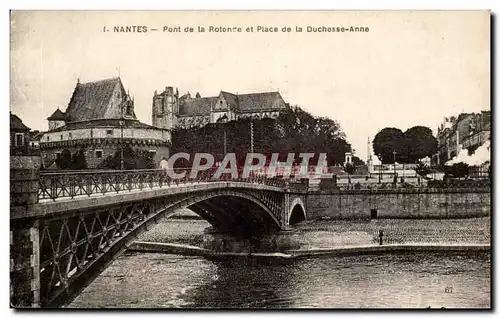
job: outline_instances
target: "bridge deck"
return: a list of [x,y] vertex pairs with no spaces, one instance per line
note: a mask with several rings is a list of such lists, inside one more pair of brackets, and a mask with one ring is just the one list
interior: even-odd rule
[[29,209],[21,206],[11,208],[11,218],[14,219],[30,217],[41,217],[49,215],[56,215],[66,213],[69,211],[87,209],[93,207],[150,199],[182,193],[195,192],[214,189],[228,188],[239,189],[246,189],[269,190],[277,192],[286,192],[287,190],[281,187],[271,186],[254,182],[216,181],[211,182],[187,183],[174,184],[169,186],[156,186],[139,189],[128,190],[124,189],[118,192],[94,193],[87,195],[80,195],[73,197],[62,197],[55,199],[41,199],[38,204]]

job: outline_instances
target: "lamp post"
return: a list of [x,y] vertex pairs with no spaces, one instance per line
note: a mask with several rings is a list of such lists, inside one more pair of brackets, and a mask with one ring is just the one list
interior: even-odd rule
[[253,120],[251,117],[250,122],[250,130],[251,138],[250,142],[251,140],[251,145],[250,152],[253,153],[254,151],[254,135],[253,124]]
[[395,151],[393,152],[394,168],[394,175],[396,178],[396,156],[397,152]]
[[225,156],[227,152],[226,137],[226,130],[224,126],[223,132],[224,146],[224,156]]
[[228,120],[228,118],[226,114],[225,114],[216,121],[220,123],[221,123],[223,128],[223,144],[224,158],[227,152],[227,145],[226,132],[226,128],[225,124]]
[[120,147],[120,169],[123,170],[124,170],[124,166],[123,149],[123,128],[124,122],[123,118],[119,120],[121,132]]
[[380,161],[379,166],[379,183],[381,183],[382,179],[382,161],[378,160]]

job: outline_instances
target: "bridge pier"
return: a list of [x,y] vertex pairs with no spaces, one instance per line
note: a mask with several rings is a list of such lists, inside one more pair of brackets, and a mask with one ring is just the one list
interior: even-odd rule
[[10,291],[11,307],[22,308],[40,306],[40,271],[39,273],[40,261],[39,236],[38,220],[18,218],[12,213],[13,209],[20,207],[24,210],[28,210],[38,202],[38,189],[40,161],[40,157],[16,156],[10,157],[10,190],[11,194],[10,237]]

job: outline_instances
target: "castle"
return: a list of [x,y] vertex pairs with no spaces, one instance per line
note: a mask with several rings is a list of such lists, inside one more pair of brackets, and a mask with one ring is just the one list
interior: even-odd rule
[[154,92],[152,107],[152,124],[156,127],[166,129],[200,127],[210,123],[214,123],[223,120],[229,121],[244,118],[276,118],[282,110],[289,106],[283,99],[279,92],[266,92],[246,94],[237,94],[221,91],[218,96],[210,97],[201,97],[198,92],[193,99],[189,92],[179,97],[178,88],[174,93],[174,88],[168,86],[162,93]]
[[65,112],[57,108],[51,116],[47,118],[49,131],[45,132],[39,141],[39,145],[42,153],[42,161],[45,167],[49,167],[61,154],[63,150],[68,150],[72,154],[83,148],[88,168],[98,168],[107,157],[112,156],[119,150],[127,145],[134,149],[149,152],[157,166],[162,157],[168,157],[171,138],[170,131],[152,126],[141,122],[137,119],[134,109],[134,100],[126,91],[120,78],[111,78],[82,84],[78,80]]

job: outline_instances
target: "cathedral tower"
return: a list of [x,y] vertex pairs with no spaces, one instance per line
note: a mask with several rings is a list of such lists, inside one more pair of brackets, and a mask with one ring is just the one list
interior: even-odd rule
[[152,125],[159,128],[168,129],[173,129],[176,124],[176,120],[178,113],[178,90],[174,91],[174,87],[165,87],[165,90],[158,95],[156,90],[153,97],[152,114]]

